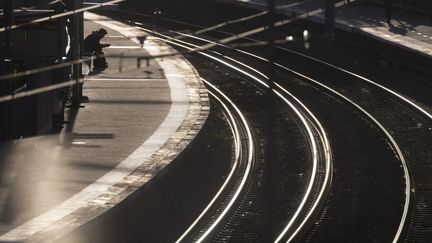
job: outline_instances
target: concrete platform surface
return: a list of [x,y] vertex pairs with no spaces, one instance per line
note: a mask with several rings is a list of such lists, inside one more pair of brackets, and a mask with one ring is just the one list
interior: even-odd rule
[[[340,7],[336,7],[336,19],[335,27],[352,32],[359,32],[386,43],[410,50],[420,55],[432,58],[432,19],[428,15],[406,11],[401,12],[397,7],[393,8],[393,14],[390,26],[385,21],[385,14],[383,6],[370,3],[364,3],[367,1],[360,1],[350,0],[350,4],[343,4],[348,1],[342,1],[338,0]],[[323,8],[323,2],[319,0],[276,0],[276,11],[287,16],[296,16],[300,14]],[[260,9],[266,9],[266,0],[219,0],[222,1],[245,5]],[[312,16],[308,17],[308,20],[321,23],[325,22],[323,13]]]
[[[147,56],[156,56],[177,53],[161,41],[138,29],[92,13],[85,13],[85,34],[103,27],[109,32],[101,42],[110,43],[111,47],[104,50],[107,56],[114,55],[123,57],[107,57],[108,69],[85,77],[83,93],[89,100],[78,109],[68,109],[67,123],[60,133],[23,139],[12,145],[1,148],[2,160],[2,175],[3,179],[0,184],[0,213],[0,242],[52,242],[102,214],[123,200],[128,200],[128,196],[136,189],[144,185],[176,158],[196,135],[207,117],[209,109],[207,93],[196,71],[181,55],[164,58],[150,58],[148,63],[144,62],[137,68],[137,57]],[[142,48],[138,37],[147,37]]]

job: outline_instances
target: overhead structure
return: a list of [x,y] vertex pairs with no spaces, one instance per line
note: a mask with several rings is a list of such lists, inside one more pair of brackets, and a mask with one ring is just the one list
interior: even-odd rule
[[[76,60],[81,57],[81,42],[83,34],[83,14],[79,13],[51,19],[50,16],[61,14],[67,11],[81,8],[81,0],[0,0],[0,5],[3,10],[0,14],[0,38],[1,42],[0,55],[0,77],[8,75],[13,77],[0,80],[0,97],[8,96],[17,97],[22,93],[28,92],[39,88],[57,84],[72,79],[76,80],[78,84],[81,77],[81,69],[78,64],[62,68],[50,69],[29,75],[22,75],[15,77],[14,74],[28,70],[43,69],[52,65]],[[80,103],[81,85],[75,85],[74,90],[68,87],[55,89],[18,99],[13,99],[0,103],[0,141],[14,139],[24,136],[32,136],[47,131],[63,122],[63,116],[64,108],[71,91],[75,100],[74,104]]]

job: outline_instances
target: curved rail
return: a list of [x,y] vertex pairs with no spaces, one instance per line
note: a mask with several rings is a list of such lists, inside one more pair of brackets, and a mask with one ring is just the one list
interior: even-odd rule
[[390,142],[398,157],[401,162],[404,171],[405,177],[404,175],[406,185],[405,192],[405,201],[404,208],[399,226],[392,243],[397,243],[402,233],[404,226],[406,222],[411,201],[411,178],[407,163],[398,145],[393,137],[389,131],[377,120],[369,113],[359,105],[354,102],[347,97],[341,94],[335,90],[309,77],[294,71],[288,68],[278,64],[278,66],[299,76],[333,93],[349,103],[358,110],[367,116],[371,121],[377,125],[382,132],[386,135]]
[[[405,201],[404,208],[399,226],[392,242],[397,242],[403,230],[403,228],[407,219],[410,203],[411,181],[408,167],[403,155],[399,147],[389,132],[385,129],[383,125],[379,122],[370,114],[360,106],[345,96],[327,86],[324,85],[311,78],[290,69],[280,64],[274,64],[278,67],[295,74],[320,86],[330,91],[349,103],[368,117],[385,135],[389,140],[398,157],[401,162],[404,171],[406,188],[405,189]],[[381,88],[406,102],[427,116],[432,117],[430,114],[423,109],[407,99],[393,91],[358,75],[355,76],[371,83]],[[255,77],[249,73],[236,67],[235,66],[206,53],[198,52],[199,53],[228,66],[254,79],[266,87],[269,87],[265,82]],[[208,42],[212,44],[230,48],[257,58],[257,55],[229,47],[228,46],[198,37],[190,36],[187,37],[196,38]],[[198,47],[200,46],[186,42],[155,32],[164,38],[168,38],[170,43],[177,45],[179,45],[177,42],[181,42],[184,44]],[[264,77],[266,76],[251,67],[247,68],[252,70]],[[213,52],[224,57],[221,53]],[[266,60],[265,58],[259,57],[260,60]],[[180,44],[184,48],[190,48]],[[339,68],[330,64],[328,65],[337,68]],[[234,59],[230,58],[229,60],[233,61]],[[242,62],[235,61],[238,64]],[[246,67],[247,65],[239,64]],[[348,71],[344,70],[346,72],[352,74]],[[320,62],[325,63],[325,62],[320,60]]]
[[[246,131],[248,140],[247,166],[241,181],[233,196],[230,200],[226,207],[224,208],[222,212],[208,229],[201,236],[196,242],[201,242],[205,240],[210,234],[218,225],[231,209],[246,185],[246,181],[248,180],[254,158],[254,143],[251,130],[243,114],[235,104],[222,92],[209,82],[203,79],[202,79],[207,85],[213,89],[228,102],[229,102],[237,114],[240,119],[243,126]],[[212,202],[212,204],[216,200],[216,196]],[[210,205],[205,209],[207,210],[212,205]],[[218,192],[217,198],[220,194]],[[182,239],[180,239],[176,242],[178,242]]]
[[[278,96],[293,110],[300,119],[307,130],[309,138],[312,144],[313,163],[313,167],[310,180],[305,194],[293,217],[284,229],[284,231],[279,234],[278,239],[284,236],[298,218],[300,214],[306,207],[306,202],[311,196],[312,189],[314,184],[317,171],[317,148],[314,136],[310,127],[303,114],[287,99],[279,92],[275,91]],[[325,190],[329,188],[331,181],[331,162],[330,149],[328,141],[325,137],[325,132],[321,125],[318,125],[320,128],[318,133],[325,149],[326,165],[326,169],[324,185],[320,191],[318,198],[321,200]],[[224,61],[224,60],[202,52],[197,52],[207,57],[217,61],[253,79],[266,88],[270,87],[266,83],[266,82],[255,76]],[[180,40],[161,34],[159,35],[169,39],[169,43],[189,49],[191,49],[184,45],[190,45],[196,48],[196,45]],[[253,68],[243,63],[232,58],[228,60],[234,61],[238,64],[255,72],[266,78],[264,74]],[[317,202],[312,205],[312,209],[316,209],[319,202]],[[313,212],[309,212],[305,219],[309,219]],[[309,111],[308,113],[313,114],[302,104],[300,105]],[[302,227],[306,221],[303,221],[301,224]],[[317,119],[313,116],[315,122]],[[296,232],[301,231],[298,228]],[[296,100],[301,103],[297,98]],[[176,43],[181,42],[182,44]],[[290,96],[295,97],[291,94]]]
[[[391,143],[393,148],[396,152],[399,159],[403,167],[405,176],[405,182],[406,186],[405,191],[405,201],[404,208],[399,226],[395,235],[393,242],[397,242],[403,230],[403,228],[407,219],[411,198],[410,199],[411,185],[410,175],[407,164],[401,151],[399,147],[390,133],[386,130],[382,124],[378,122],[375,118],[360,106],[345,96],[330,88],[307,76],[294,71],[280,64],[276,63],[274,64],[278,67],[291,72],[324,88],[332,92],[343,99],[347,101],[359,110],[364,114],[379,127],[387,137]],[[217,58],[205,53],[202,55],[204,55],[220,62],[221,63],[231,67],[231,64],[225,64],[226,62],[222,60],[218,60]],[[260,80],[258,81],[256,77],[252,78],[258,82],[268,88],[268,85],[264,81]],[[250,67],[249,70],[255,70],[254,68]],[[253,76],[249,73],[247,73],[248,76]],[[177,44],[174,42],[170,41],[170,43]],[[165,36],[171,39],[173,37]],[[241,72],[246,73],[243,69]],[[185,43],[183,40],[179,42]],[[245,63],[243,66],[247,66]],[[192,44],[190,45],[197,46]],[[199,38],[203,40],[203,38]]]
[[[275,48],[287,52],[297,55],[322,64],[355,77],[360,79],[365,82],[369,83],[387,92],[409,104],[411,106],[425,115],[430,119],[432,119],[432,114],[402,95],[390,89],[367,78],[360,75],[347,70],[320,59],[276,45]],[[201,39],[201,40],[209,42],[213,44],[225,47],[245,54],[256,58],[264,61],[268,61],[268,59],[259,56],[252,53],[231,47],[227,45],[209,40],[186,33],[183,33],[175,31],[176,33],[193,38]],[[169,21],[202,29],[207,29],[208,27],[198,25],[164,17],[163,20]],[[211,30],[223,34],[233,36],[237,35],[226,31],[216,30],[215,28],[211,28]],[[241,38],[243,39],[251,41],[258,43],[262,43],[262,41],[247,36]],[[149,17],[148,15],[138,13],[134,13],[135,15]],[[135,22],[141,25],[143,23]],[[133,13],[128,11],[123,11],[126,12]]]
[[[212,206],[213,206],[220,196],[225,190],[227,186],[231,181],[235,171],[238,167],[241,152],[241,148],[240,143],[241,144],[240,132],[236,121],[233,114],[227,106],[218,95],[215,94],[209,90],[208,92],[215,98],[225,111],[228,116],[228,122],[231,128],[233,134],[235,147],[235,156],[233,165],[231,170],[225,181],[219,190],[210,202],[202,212],[184,233],[180,236],[176,242],[182,242],[193,230],[197,226],[199,222],[207,213]],[[222,92],[221,97],[225,98]],[[206,79],[202,81],[207,83]],[[230,99],[226,101],[231,102]],[[230,103],[231,106],[234,105]],[[221,93],[220,91],[216,89],[218,91]]]
[[[395,236],[393,242],[397,242],[403,230],[403,228],[407,219],[410,203],[411,187],[410,173],[406,162],[400,149],[395,140],[382,124],[377,121],[374,117],[360,106],[345,96],[344,96],[335,90],[311,78],[297,72],[278,63],[274,64],[280,68],[295,74],[312,82],[332,92],[353,105],[373,121],[384,133],[387,136],[396,152],[402,164],[404,170],[406,187],[405,194],[406,195],[404,209],[399,227]],[[431,119],[432,119],[432,115],[422,108],[413,102],[394,91],[379,84],[371,80],[354,73],[313,57],[308,56],[282,47],[276,47],[282,50],[290,52],[320,63],[328,66],[351,75],[382,89],[385,91],[407,103]],[[192,36],[192,35],[181,33],[176,31],[177,34],[183,35],[192,38],[194,38],[216,44],[220,46],[234,50],[264,61],[268,61],[267,59],[251,53],[224,45],[204,38]],[[257,71],[255,72],[266,78],[261,72]],[[248,68],[254,71],[256,69]]]
[[[318,127],[315,129],[319,130],[321,135],[320,138],[324,148],[326,165],[325,176],[321,189],[314,203],[304,219],[297,228],[290,236],[287,242],[291,242],[306,224],[311,217],[313,213],[316,210],[324,195],[330,188],[333,171],[332,168],[332,158],[330,144],[326,135],[326,133],[323,127],[319,121],[315,116],[300,100],[276,82],[275,84],[280,90],[293,99],[307,112],[314,122]],[[286,226],[278,236],[274,242],[280,242],[286,235],[293,223],[294,219],[293,217],[290,222]]]

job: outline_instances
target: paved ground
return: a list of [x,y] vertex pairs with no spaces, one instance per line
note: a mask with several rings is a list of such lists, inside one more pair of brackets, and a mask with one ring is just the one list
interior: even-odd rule
[[113,45],[105,50],[106,55],[124,55],[124,58],[107,57],[109,67],[105,70],[86,77],[83,92],[89,99],[80,109],[68,109],[67,123],[61,133],[25,139],[12,147],[4,148],[1,152],[8,155],[3,161],[3,177],[8,179],[2,181],[0,188],[2,199],[0,223],[0,241],[16,241],[27,240],[39,242],[55,239],[96,217],[130,195],[133,190],[143,185],[168,164],[183,150],[199,130],[207,116],[208,112],[208,102],[207,95],[197,74],[190,64],[182,56],[160,59],[152,59],[138,68],[136,56],[154,56],[173,53],[173,49],[150,37],[144,44],[144,49],[139,44],[138,37],[148,34],[95,14],[86,14],[85,35],[102,27],[108,30],[108,35],[102,41]]
[[[385,21],[385,16],[383,7],[375,4],[363,4],[362,1],[351,1],[351,4],[341,6],[336,9],[336,27],[350,31],[360,32],[377,39],[399,47],[406,48],[419,54],[432,58],[432,20],[428,15],[406,11],[402,13],[396,8],[394,8],[393,19],[390,26]],[[323,7],[322,1],[314,0],[305,0],[301,1],[293,0],[278,0],[276,10],[291,17]],[[223,1],[231,1],[240,4],[245,4],[263,9],[266,8],[266,0],[253,0],[249,1],[237,0],[220,0]],[[323,14],[312,16],[307,18],[313,21],[322,23],[324,19]]]

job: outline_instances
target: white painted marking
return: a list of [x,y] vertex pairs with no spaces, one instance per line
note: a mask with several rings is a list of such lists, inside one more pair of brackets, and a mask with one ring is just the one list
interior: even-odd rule
[[[47,229],[57,221],[79,209],[89,205],[89,203],[103,193],[107,192],[109,188],[119,182],[140,166],[148,163],[148,159],[174,134],[183,121],[187,114],[189,106],[189,102],[185,82],[187,77],[182,77],[174,78],[166,77],[171,90],[171,99],[172,103],[168,115],[151,137],[147,140],[131,154],[113,169],[91,184],[84,189],[50,210],[36,217],[0,236],[0,241],[23,241],[27,238],[43,230]],[[111,28],[128,37],[136,35],[128,28],[124,28],[121,23],[113,21],[109,19],[102,20],[101,16],[91,13],[86,12],[84,17],[88,18],[99,19],[94,21],[108,28]],[[164,59],[164,61],[157,61],[163,70],[169,72],[179,72],[177,68],[180,65],[188,65],[180,59],[175,61]],[[153,47],[151,50],[147,50],[152,55],[161,55],[162,51]],[[98,204],[104,203],[99,200]]]
[[155,81],[153,82],[162,81],[167,81],[167,79],[153,78],[146,79],[140,78],[128,78],[114,77],[112,78],[86,78],[85,81],[116,81],[120,82],[125,81],[131,82],[129,81],[144,82],[150,82]]
[[143,47],[139,46],[110,46],[107,48],[112,49],[140,49]]
[[72,145],[84,145],[87,143],[83,141],[74,141],[73,140]]

